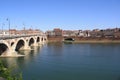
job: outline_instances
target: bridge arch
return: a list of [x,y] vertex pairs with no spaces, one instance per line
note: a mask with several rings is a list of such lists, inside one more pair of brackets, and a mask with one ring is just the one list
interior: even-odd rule
[[47,37],[44,37],[44,41],[47,41]]
[[41,39],[42,43],[44,39],[42,36]]
[[40,42],[40,37],[37,37],[37,38],[36,42]]
[[24,49],[25,43],[25,41],[21,39],[21,40],[18,41],[15,48],[15,51],[20,51],[18,50]]
[[10,47],[8,43],[6,42],[2,43],[0,43],[0,56],[5,55],[7,55],[9,50],[10,50]]
[[63,41],[74,41],[74,38],[68,37],[63,39],[65,40]]
[[29,40],[28,45],[30,46],[35,43],[35,40],[32,36]]
[[14,42],[11,42],[11,46],[15,45],[14,44]]

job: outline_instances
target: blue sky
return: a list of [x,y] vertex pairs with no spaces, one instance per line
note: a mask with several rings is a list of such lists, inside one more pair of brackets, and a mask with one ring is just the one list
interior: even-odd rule
[[67,30],[75,30],[80,29],[84,30],[89,29],[94,29],[98,28],[100,29],[111,28],[120,27],[120,0],[0,0],[0,26],[4,23],[4,29],[8,29],[8,23],[5,19],[9,18],[11,23],[11,28],[23,29],[23,24],[25,24],[26,29],[32,28],[35,29],[40,29],[44,31],[48,30],[52,30],[54,28],[59,28]]

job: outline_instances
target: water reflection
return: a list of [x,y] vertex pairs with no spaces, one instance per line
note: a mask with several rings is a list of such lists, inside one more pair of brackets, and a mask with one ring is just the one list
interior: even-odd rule
[[119,59],[120,55],[119,53],[120,51],[120,46],[117,44],[68,44],[54,43],[56,44],[51,43],[53,44],[49,44],[42,46],[36,47],[32,47],[32,50],[28,51],[22,51],[18,53],[26,55],[24,57],[12,58],[5,58],[3,59],[6,64],[10,66],[11,66],[14,64],[16,64],[18,68],[22,69],[23,73],[24,80],[117,80],[119,79],[120,69],[120,62],[119,64],[120,58]]
[[21,59],[22,58],[19,58],[19,62],[21,60],[24,62],[22,62],[24,66],[25,64],[25,66],[34,61],[35,58],[38,54],[39,56],[39,54],[41,47],[42,46],[36,46],[31,48],[33,49],[29,51],[23,51],[22,54],[23,52],[26,56]]
[[18,68],[17,58],[1,58],[2,61],[7,67],[12,68],[10,67]]
[[[25,65],[26,66],[27,65],[34,60],[34,57],[38,55],[42,46],[36,46],[31,48],[33,49],[31,50],[22,50],[17,53],[23,55],[24,55],[26,56],[19,57],[15,57],[7,58],[9,57],[5,58],[1,58],[1,59],[7,67],[11,68],[12,67],[19,69],[20,68],[24,68]],[[23,66],[23,65],[24,65],[24,66]]]
[[64,45],[61,43],[50,43],[46,46],[50,46],[48,47],[50,52],[49,51],[50,54],[49,55],[59,56],[63,56],[62,55],[64,49]]

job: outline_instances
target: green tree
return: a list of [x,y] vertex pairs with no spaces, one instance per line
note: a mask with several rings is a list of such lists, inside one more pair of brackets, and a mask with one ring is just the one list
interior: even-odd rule
[[15,73],[13,73],[13,69],[11,68],[9,68],[5,67],[5,66],[2,62],[1,60],[0,62],[0,77],[4,78],[6,80],[24,80],[22,78],[22,74],[20,73],[21,74]]

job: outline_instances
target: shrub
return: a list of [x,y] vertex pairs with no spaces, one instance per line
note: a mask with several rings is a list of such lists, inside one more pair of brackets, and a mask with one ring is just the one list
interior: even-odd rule
[[22,73],[13,73],[13,69],[11,68],[4,67],[6,66],[2,63],[2,62],[1,60],[0,63],[0,77],[1,77],[6,80],[23,80],[22,77]]

